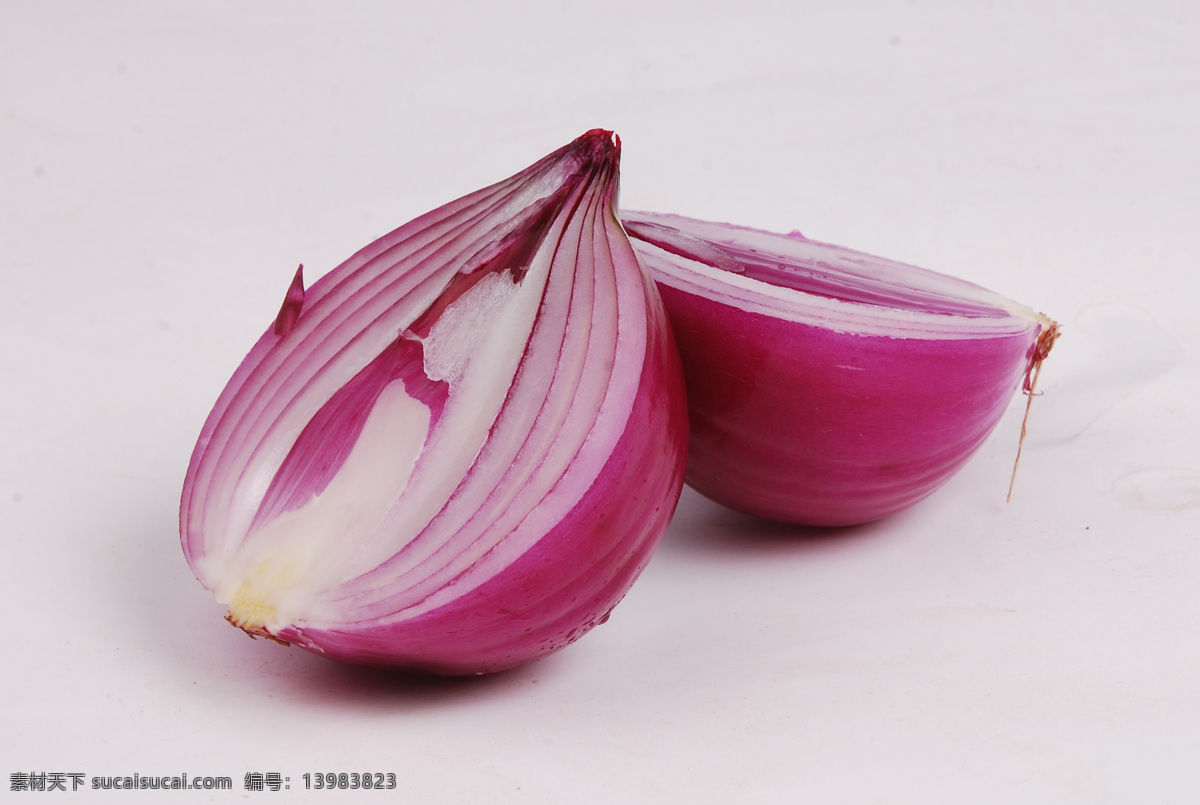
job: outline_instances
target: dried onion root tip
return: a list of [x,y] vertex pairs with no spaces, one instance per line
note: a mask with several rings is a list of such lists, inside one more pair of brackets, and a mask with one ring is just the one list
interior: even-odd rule
[[305,290],[298,270],[277,317],[233,375],[202,429],[185,480],[180,517],[183,552],[197,577],[228,609],[227,620],[248,634],[294,645],[346,662],[455,674],[479,674],[520,666],[562,648],[605,619],[646,565],[676,506],[683,482],[687,429],[682,373],[661,299],[636,258],[615,213],[621,143],[611,132],[594,130],[508,179],[425,214],[369,245]]
[[246,635],[252,639],[264,638],[269,641],[285,647],[291,646],[291,644],[272,635],[266,631],[261,627],[256,627],[240,621],[231,612],[226,614],[225,620],[235,627],[241,629]]
[[1061,327],[1052,321],[1039,335],[1030,355],[1022,386],[1022,390],[1026,396],[1026,404],[1022,420],[1020,434],[1006,501],[1011,502],[1024,443],[1028,432],[1028,425],[1033,399],[1037,394],[1036,387],[1043,364],[1060,335]]
[[988,437],[1026,376],[1030,389],[1057,333],[1057,325],[1043,315],[974,284],[917,267],[804,238],[662,214],[623,212],[621,216],[638,254],[659,285],[683,359],[691,426],[687,481],[701,493],[732,508],[771,519],[816,526],[841,526],[869,522],[900,511],[927,497],[950,478]]

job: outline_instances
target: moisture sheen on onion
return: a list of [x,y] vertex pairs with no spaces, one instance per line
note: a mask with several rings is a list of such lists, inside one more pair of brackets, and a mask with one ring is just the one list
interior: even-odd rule
[[659,295],[638,262],[615,213],[620,143],[610,132],[594,130],[514,176],[421,216],[369,245],[305,290],[298,272],[278,317],[238,368],[204,425],[188,469],[181,506],[182,548],[196,576],[227,608],[229,621],[246,631],[349,662],[463,675],[495,671],[531,662],[570,643],[605,618],[643,569],[673,512],[681,489],[687,441],[686,408],[678,357]]
[[622,211],[622,218],[639,256],[657,281],[674,328],[684,367],[691,424],[687,482],[705,496],[736,509],[772,519],[810,525],[841,526],[872,521],[900,511],[936,491],[968,460],[996,425],[1024,377],[1026,386],[1054,342],[1058,327],[1045,316],[976,285],[927,270],[808,239],[668,215]]

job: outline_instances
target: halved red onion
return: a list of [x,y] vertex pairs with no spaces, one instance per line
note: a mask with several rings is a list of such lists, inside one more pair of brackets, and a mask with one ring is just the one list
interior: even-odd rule
[[971,283],[909,265],[804,238],[660,214],[625,212],[621,215],[635,249],[656,280],[670,316],[683,361],[691,423],[687,483],[716,502],[763,517],[808,525],[837,526],[868,522],[902,510],[931,494],[964,464],[994,428],[1024,376],[1029,391],[1031,372],[1042,363],[1058,332],[1055,323],[1043,315]]
[[342,661],[461,674],[490,672],[521,665],[563,647],[604,619],[644,567],[673,513],[681,489],[686,447],[686,409],[678,360],[660,298],[634,255],[615,214],[620,145],[611,133],[596,129],[516,175],[417,218],[358,252],[305,291],[298,271],[274,326],[263,335],[231,379],[203,428],[186,477],[181,510],[182,545],[196,576],[229,610],[228,619],[249,633],[295,644]]

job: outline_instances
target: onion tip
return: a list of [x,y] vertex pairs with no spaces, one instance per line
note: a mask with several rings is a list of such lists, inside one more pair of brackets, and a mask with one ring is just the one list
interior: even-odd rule
[[613,131],[600,128],[589,130],[574,142],[571,147],[591,147],[593,156],[606,157],[612,154],[614,158],[619,158],[621,150],[621,141],[619,136]]
[[274,333],[282,338],[292,331],[301,313],[305,297],[305,291],[303,277],[303,264],[300,264],[285,295],[285,298],[274,322]]

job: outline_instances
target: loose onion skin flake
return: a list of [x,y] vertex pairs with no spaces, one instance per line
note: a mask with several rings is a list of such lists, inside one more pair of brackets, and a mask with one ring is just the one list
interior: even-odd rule
[[516,175],[420,217],[369,245],[305,290],[298,271],[278,316],[234,374],[203,427],[187,473],[181,507],[182,548],[196,576],[229,609],[228,620],[245,631],[352,663],[458,674],[489,673],[525,664],[567,645],[605,618],[645,567],[674,510],[682,487],[687,441],[686,404],[677,353],[659,295],[635,256],[615,213],[620,145],[612,133],[596,129]]
[[1057,337],[1057,326],[1048,318],[978,286],[934,272],[803,238],[661,214],[622,212],[622,218],[637,253],[657,281],[672,322],[684,365],[691,425],[687,482],[702,494],[729,507],[766,518],[815,526],[842,526],[869,522],[905,509],[937,490],[965,463],[995,427],[1022,380],[1031,394],[1030,379]]

